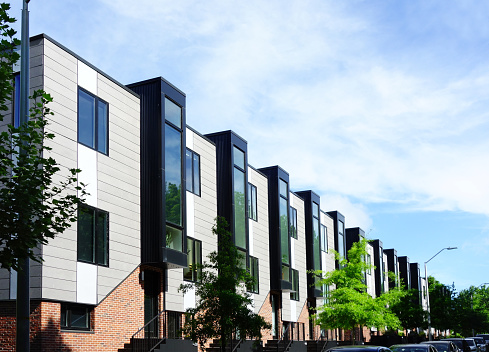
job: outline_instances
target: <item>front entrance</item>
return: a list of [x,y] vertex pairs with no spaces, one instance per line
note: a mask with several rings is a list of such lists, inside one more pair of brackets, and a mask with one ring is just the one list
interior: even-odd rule
[[[158,337],[159,325],[159,319],[152,320],[159,312],[159,294],[161,289],[160,274],[157,272],[146,270],[144,273],[144,310],[145,332],[145,337]],[[147,323],[152,322],[149,324]]]

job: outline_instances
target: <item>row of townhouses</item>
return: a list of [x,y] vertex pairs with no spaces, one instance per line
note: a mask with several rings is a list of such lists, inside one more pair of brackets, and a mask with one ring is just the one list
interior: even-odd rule
[[[129,350],[131,338],[157,315],[167,341],[158,348],[165,350],[196,351],[198,347],[190,341],[182,339],[179,330],[184,322],[186,309],[196,305],[195,292],[179,292],[179,284],[199,279],[195,264],[203,262],[209,253],[217,249],[217,239],[212,230],[216,216],[223,216],[229,223],[236,246],[245,257],[249,271],[257,280],[251,289],[254,311],[264,317],[273,327],[263,333],[263,343],[280,337],[287,330],[294,341],[313,342],[323,337],[333,340],[345,340],[347,331],[321,331],[310,318],[315,307],[321,305],[326,288],[315,287],[310,270],[334,271],[338,264],[329,250],[334,249],[344,256],[354,242],[366,235],[359,227],[347,227],[345,214],[324,207],[318,194],[311,190],[292,191],[292,176],[280,166],[254,168],[248,157],[246,139],[231,130],[204,135],[187,125],[186,94],[161,77],[126,85],[118,82],[46,35],[37,35],[30,40],[30,90],[42,88],[55,97],[50,109],[56,114],[48,127],[57,137],[50,143],[52,155],[63,168],[81,168],[80,181],[86,183],[89,194],[83,206],[79,206],[77,223],[38,250],[42,263],[31,262],[31,329],[32,351],[108,351]],[[389,289],[388,271],[398,274],[405,283],[424,292],[425,283],[417,263],[410,263],[408,257],[398,256],[395,249],[384,249],[380,239],[369,242],[367,260],[376,267],[365,274],[369,293],[374,297]],[[16,274],[0,268],[0,342],[2,350],[15,350],[15,322]],[[10,111],[2,124],[12,123],[16,119],[15,96]],[[362,333],[367,342],[375,331],[365,328]],[[424,294],[419,301],[424,305]]]

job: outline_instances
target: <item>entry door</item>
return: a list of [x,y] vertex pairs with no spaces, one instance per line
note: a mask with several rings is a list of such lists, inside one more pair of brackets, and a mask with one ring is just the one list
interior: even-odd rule
[[[145,325],[153,319],[159,312],[159,308],[158,301],[160,289],[160,275],[159,273],[148,270],[144,272],[144,315]],[[159,319],[154,319],[145,329],[145,337],[158,337]]]

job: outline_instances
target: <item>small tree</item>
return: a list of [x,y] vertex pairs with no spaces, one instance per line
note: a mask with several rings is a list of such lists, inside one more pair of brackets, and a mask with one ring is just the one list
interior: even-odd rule
[[250,287],[254,282],[254,278],[248,272],[244,264],[244,258],[239,253],[233,242],[231,233],[227,230],[228,224],[224,218],[218,217],[212,230],[214,234],[218,236],[218,251],[214,251],[208,255],[209,262],[196,266],[200,273],[199,282],[182,284],[179,289],[184,292],[194,288],[198,300],[195,308],[187,308],[187,317],[183,330],[193,341],[197,341],[203,346],[210,339],[219,338],[221,345],[221,350],[224,350],[227,343],[234,333],[238,333],[242,337],[260,339],[262,335],[260,330],[271,327],[262,317],[254,313],[250,308],[252,304],[251,295],[246,291],[246,287]]
[[[403,294],[401,290],[395,289],[374,298],[367,293],[367,287],[365,283],[365,272],[370,269],[364,258],[367,253],[366,249],[367,241],[363,238],[360,242],[356,242],[348,252],[348,260],[342,257],[334,250],[335,257],[340,263],[340,269],[324,273],[320,271],[315,272],[316,275],[324,277],[318,281],[318,285],[324,285],[335,288],[326,293],[324,304],[318,307],[315,315],[316,323],[325,329],[333,329],[340,328],[353,331],[356,327],[369,326],[383,330],[387,327],[396,328],[400,326],[399,320],[389,307],[398,301]],[[355,338],[352,334],[352,344]]]
[[401,297],[400,301],[392,306],[392,309],[398,317],[400,321],[403,328],[407,330],[411,330],[420,327],[427,328],[427,311],[425,311],[419,303],[419,290],[415,289],[406,290],[406,294],[402,297]]
[[[53,114],[46,105],[53,99],[40,89],[31,98],[30,120],[18,127],[11,125],[4,126],[0,135],[0,268],[19,270],[19,260],[30,258],[37,261],[42,260],[35,254],[34,249],[68,228],[76,218],[77,205],[81,200],[77,195],[77,190],[84,197],[84,190],[77,183],[78,169],[65,170],[64,175],[60,175],[61,168],[49,154],[50,148],[44,142],[54,139],[54,134],[46,132],[47,118]],[[9,17],[7,11],[11,7],[7,4],[0,4],[0,36],[2,37],[0,55],[0,111],[8,110],[7,101],[11,99],[13,90],[12,83],[13,76],[12,65],[20,57],[14,50],[19,41],[13,38],[15,32],[9,25],[16,20]],[[0,120],[3,121],[3,111]]]

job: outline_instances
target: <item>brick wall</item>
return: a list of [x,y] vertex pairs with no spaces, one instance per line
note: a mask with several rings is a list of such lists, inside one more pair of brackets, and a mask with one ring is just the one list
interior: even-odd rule
[[[144,325],[144,288],[139,279],[140,268],[137,268],[97,306],[93,310],[91,316],[91,330],[86,332],[61,330],[60,323],[61,304],[57,302],[31,302],[31,351],[47,352],[56,351],[69,351],[74,352],[83,351],[112,352],[116,351],[130,341],[131,336]],[[0,302],[0,351],[15,351],[15,301]]]

